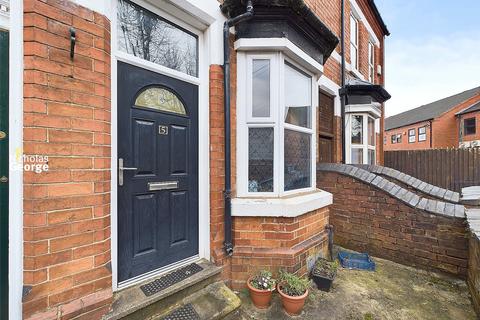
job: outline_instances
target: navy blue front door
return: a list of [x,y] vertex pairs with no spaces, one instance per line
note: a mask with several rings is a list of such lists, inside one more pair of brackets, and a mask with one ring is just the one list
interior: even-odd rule
[[134,66],[118,62],[118,157],[119,161],[118,182],[118,280],[121,282],[198,254],[198,87],[194,85]]

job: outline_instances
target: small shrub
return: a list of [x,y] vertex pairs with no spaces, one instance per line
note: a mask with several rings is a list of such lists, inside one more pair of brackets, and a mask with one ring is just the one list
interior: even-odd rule
[[284,293],[290,296],[301,296],[310,288],[311,284],[310,280],[306,278],[297,276],[297,275],[291,273],[280,271],[280,276],[281,288]]
[[320,276],[325,278],[332,279],[336,274],[339,264],[337,260],[336,260],[332,262],[325,259],[318,259],[315,264],[314,269],[313,267],[312,274],[315,276]]
[[262,270],[255,275],[254,275],[250,281],[250,283],[255,289],[262,290],[267,290],[271,291],[275,290],[276,282],[274,278],[273,280],[272,273],[266,270]]

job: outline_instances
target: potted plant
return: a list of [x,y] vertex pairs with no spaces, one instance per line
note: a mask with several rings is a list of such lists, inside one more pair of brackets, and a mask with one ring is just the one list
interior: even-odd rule
[[311,272],[311,277],[317,286],[318,289],[326,292],[330,291],[332,284],[337,272],[338,266],[339,266],[338,261],[329,261],[325,259],[320,258],[316,262]]
[[272,291],[275,290],[276,285],[276,281],[272,278],[272,273],[266,270],[262,270],[253,276],[248,279],[247,284],[252,302],[257,308],[262,309],[269,308],[272,296]]
[[304,306],[307,297],[309,292],[309,288],[311,284],[309,279],[302,277],[300,277],[294,274],[286,272],[280,272],[280,281],[278,285],[278,291],[281,297],[282,304],[285,311],[290,315],[296,315],[300,314]]

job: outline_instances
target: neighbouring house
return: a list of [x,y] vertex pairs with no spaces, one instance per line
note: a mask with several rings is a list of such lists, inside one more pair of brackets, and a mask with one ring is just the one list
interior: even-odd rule
[[472,147],[480,147],[480,101],[468,107],[455,114],[457,118],[458,129],[459,139],[459,147],[465,148]]
[[385,121],[384,146],[384,151],[431,149],[438,148],[480,146],[479,124],[480,118],[480,86],[457,94],[384,119]]
[[[345,74],[342,78],[341,31],[341,0],[261,0],[251,1],[225,0],[221,7],[217,0],[22,0],[0,1],[0,115],[1,313],[0,318],[25,319],[117,318],[145,307],[152,301],[128,307],[119,296],[143,282],[203,259],[221,268],[221,278],[232,288],[242,288],[248,276],[258,268],[284,269],[304,275],[315,259],[326,254],[331,193],[317,189],[316,162],[341,162],[343,144],[347,163],[382,164],[383,103],[390,97],[384,87],[384,46],[389,32],[373,0],[345,0]],[[346,127],[342,133],[342,108]]]

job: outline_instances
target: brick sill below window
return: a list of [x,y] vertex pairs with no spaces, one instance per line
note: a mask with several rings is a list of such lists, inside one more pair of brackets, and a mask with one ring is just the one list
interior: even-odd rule
[[276,198],[236,198],[232,199],[232,216],[269,217],[296,217],[321,208],[331,205],[333,202],[333,197],[331,193],[318,189],[311,192]]

